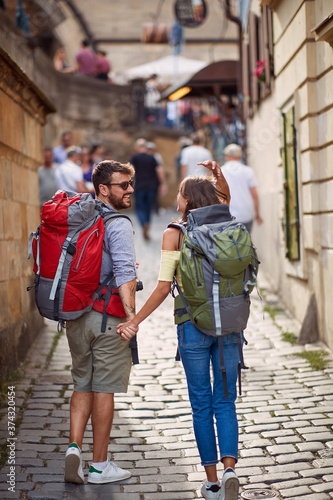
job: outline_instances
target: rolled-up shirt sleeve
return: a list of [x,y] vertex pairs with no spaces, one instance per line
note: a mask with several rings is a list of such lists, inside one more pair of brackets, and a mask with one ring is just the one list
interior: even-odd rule
[[123,218],[117,218],[107,226],[106,233],[104,240],[108,252],[112,257],[112,268],[117,288],[126,283],[136,278],[136,261],[134,245],[133,230],[131,222],[127,219]]

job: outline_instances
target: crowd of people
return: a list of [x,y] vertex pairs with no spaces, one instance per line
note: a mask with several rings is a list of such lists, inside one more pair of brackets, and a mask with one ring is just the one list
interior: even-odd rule
[[[71,132],[65,131],[61,137],[61,144],[52,149],[48,147],[44,151],[44,163],[39,168],[39,182],[40,202],[41,206],[53,196],[57,190],[62,190],[91,193],[95,198],[95,192],[92,180],[93,167],[103,160],[110,159],[110,154],[106,152],[101,144],[74,146]],[[152,213],[158,213],[160,200],[168,191],[164,163],[162,157],[156,150],[156,144],[139,137],[134,144],[134,154],[128,159],[135,169],[135,210],[143,232],[144,239],[149,241]],[[257,187],[258,183],[253,170],[242,163],[242,148],[237,144],[230,144],[224,148],[225,161],[222,170],[232,194],[230,204],[230,208],[233,215],[237,220],[245,224],[250,233],[255,219],[258,224],[262,224]],[[202,140],[198,134],[191,137],[182,136],[178,142],[180,148],[179,155],[175,158],[176,178],[179,183],[187,176],[207,176],[207,170],[201,163],[207,160],[213,161],[213,156],[210,150],[203,146]]]
[[55,53],[53,62],[56,70],[65,73],[75,73],[79,75],[83,75],[111,82],[112,80],[110,74],[112,68],[110,63],[107,58],[107,54],[104,50],[100,49],[95,52],[89,47],[89,41],[83,40],[81,43],[81,47],[75,57],[75,66],[70,66],[67,61],[67,56],[65,48],[61,47]]
[[[177,198],[177,210],[180,214],[179,227],[169,226],[163,234],[159,280],[155,288],[139,312],[135,315],[136,265],[132,224],[124,217],[106,226],[102,261],[101,282],[113,270],[113,287],[119,295],[123,314],[108,313],[106,334],[101,332],[101,312],[95,308],[78,319],[66,322],[66,333],[72,357],[72,371],[74,389],[70,405],[70,437],[65,459],[65,481],[84,484],[84,474],[82,466],[82,445],[88,418],[92,416],[93,438],[93,458],[88,474],[88,483],[101,484],[128,479],[132,474],[108,460],[108,447],[114,409],[114,393],[127,391],[130,371],[130,354],[129,343],[139,330],[139,324],[161,304],[170,292],[174,276],[179,280],[180,251],[183,235],[181,225],[186,225],[191,210],[212,205],[223,205],[224,221],[235,219],[245,224],[250,232],[254,218],[261,225],[257,184],[253,170],[242,163],[242,148],[236,144],[230,144],[224,149],[226,163],[221,167],[214,161],[210,151],[202,145],[199,137],[195,136],[191,139],[184,137],[179,141],[180,153],[177,160],[180,183]],[[178,320],[177,329],[179,354],[184,367],[192,410],[194,431],[202,464],[207,475],[201,489],[202,496],[209,500],[237,500],[239,484],[235,469],[238,458],[238,429],[235,402],[237,395],[236,385],[240,358],[238,341],[234,333],[223,335],[223,345],[229,392],[225,393],[219,366],[219,346],[217,337],[208,336],[197,328],[185,313],[183,322]],[[134,153],[126,164],[107,157],[100,144],[78,147],[73,144],[72,133],[65,131],[60,146],[44,150],[44,163],[39,170],[40,196],[41,204],[51,198],[57,189],[75,192],[90,192],[102,203],[104,212],[116,212],[131,207],[131,195],[135,197],[135,210],[143,232],[144,239],[148,241],[152,213],[157,206],[158,197],[166,194],[168,190],[162,157],[156,150],[155,144],[140,138],[134,143]],[[217,443],[224,468],[222,479],[218,477],[218,455]],[[215,425],[217,430],[217,441],[215,436]]]

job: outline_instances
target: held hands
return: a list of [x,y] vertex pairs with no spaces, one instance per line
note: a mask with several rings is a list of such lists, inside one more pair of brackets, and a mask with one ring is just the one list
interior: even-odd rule
[[134,323],[133,319],[126,322],[118,324],[117,327],[117,334],[119,334],[122,340],[127,341],[128,341],[138,332],[139,328],[139,326]]

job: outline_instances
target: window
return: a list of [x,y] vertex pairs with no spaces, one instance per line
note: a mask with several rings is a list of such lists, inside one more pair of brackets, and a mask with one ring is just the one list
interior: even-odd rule
[[296,139],[295,116],[295,107],[291,107],[287,112],[282,113],[283,123],[283,146],[281,152],[285,178],[284,184],[285,198],[285,225],[286,257],[291,260],[300,260],[300,234],[299,211],[298,186],[296,151]]
[[[274,71],[273,62],[273,40],[272,17],[272,12],[270,8],[263,6],[261,9],[261,16],[257,17],[253,12],[249,11],[247,33],[244,33],[243,42],[243,81],[245,102],[244,117],[252,117],[254,113],[257,109],[261,100],[265,98],[271,91],[273,80]],[[264,76],[260,79],[256,77],[254,73],[258,67],[257,64],[263,62],[265,69]]]

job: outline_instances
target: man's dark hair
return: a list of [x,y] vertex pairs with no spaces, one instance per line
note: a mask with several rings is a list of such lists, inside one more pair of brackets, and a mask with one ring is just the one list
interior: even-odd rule
[[64,137],[64,136],[68,135],[72,136],[72,132],[70,131],[64,131],[61,136],[62,140]]
[[97,149],[103,145],[99,143],[95,143],[97,144],[93,144],[90,149],[90,153],[91,155],[94,154]]
[[134,167],[129,163],[123,164],[119,162],[112,160],[104,160],[94,167],[92,175],[92,180],[97,197],[99,194],[99,184],[107,184],[112,181],[112,174],[116,172],[127,174],[131,177],[133,177],[135,173]]
[[82,41],[82,45],[85,47],[88,47],[90,45],[89,40],[85,39]]

